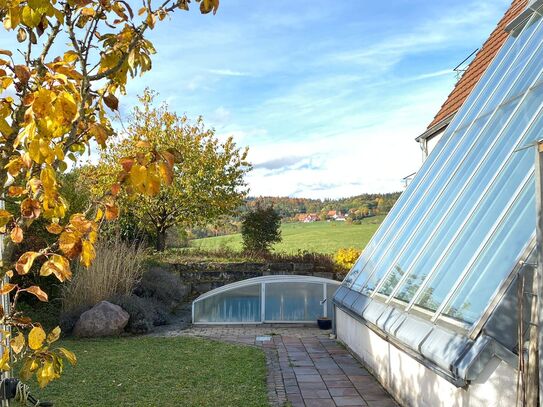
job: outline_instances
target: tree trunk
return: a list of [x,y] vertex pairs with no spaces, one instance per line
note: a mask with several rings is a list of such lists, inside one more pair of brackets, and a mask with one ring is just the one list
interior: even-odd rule
[[157,229],[156,248],[157,251],[161,252],[165,250],[166,246],[166,229]]

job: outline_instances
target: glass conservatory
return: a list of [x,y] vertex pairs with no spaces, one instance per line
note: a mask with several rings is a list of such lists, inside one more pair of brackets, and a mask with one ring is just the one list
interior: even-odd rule
[[[388,369],[383,363],[411,366],[411,374],[432,381],[436,398],[428,404],[457,405],[468,393],[441,385],[438,376],[460,389],[478,381],[482,383],[500,369],[510,372],[502,377],[514,377],[518,359],[518,312],[517,283],[519,273],[531,274],[536,243],[536,200],[534,174],[534,144],[543,138],[543,22],[541,1],[536,1],[514,24],[505,43],[448,127],[443,136],[369,243],[333,298],[337,308],[336,322],[338,337],[378,371]],[[425,404],[399,387],[395,392],[408,403]],[[382,345],[381,362],[371,358]],[[398,354],[381,344],[394,344]],[[492,362],[495,370],[483,374]],[[527,302],[523,308],[525,313],[531,307]],[[396,373],[389,371],[386,381]],[[407,380],[398,376],[397,383]]]
[[208,292],[200,296],[192,304],[192,319],[194,324],[248,324],[271,323],[315,323],[318,318],[325,317],[332,318],[332,297],[340,283],[333,280],[309,276],[299,276],[276,275],[253,278],[226,285]]

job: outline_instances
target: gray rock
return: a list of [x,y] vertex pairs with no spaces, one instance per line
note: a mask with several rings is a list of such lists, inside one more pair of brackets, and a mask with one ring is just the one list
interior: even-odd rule
[[82,314],[76,324],[73,332],[76,337],[95,337],[119,335],[123,331],[129,320],[129,314],[119,306],[106,301],[102,301],[89,310]]

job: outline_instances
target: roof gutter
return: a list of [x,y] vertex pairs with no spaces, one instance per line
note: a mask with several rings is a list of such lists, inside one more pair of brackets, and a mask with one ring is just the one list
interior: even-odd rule
[[421,141],[426,140],[431,138],[438,133],[448,126],[454,117],[456,113],[456,111],[447,116],[443,119],[431,127],[426,130],[425,132],[418,136],[415,140],[420,143]]

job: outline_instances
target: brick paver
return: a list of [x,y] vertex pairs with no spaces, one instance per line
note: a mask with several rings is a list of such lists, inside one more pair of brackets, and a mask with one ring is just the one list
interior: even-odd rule
[[[172,332],[167,336],[184,335],[206,337],[229,342],[239,343],[261,347],[266,352],[268,372],[267,384],[270,403],[274,406],[284,406],[289,402],[292,407],[353,406],[397,407],[398,405],[376,380],[348,351],[335,340],[329,338],[329,332],[308,327],[260,326],[234,327],[193,327],[187,330]],[[269,336],[269,340],[259,341],[257,337]]]

